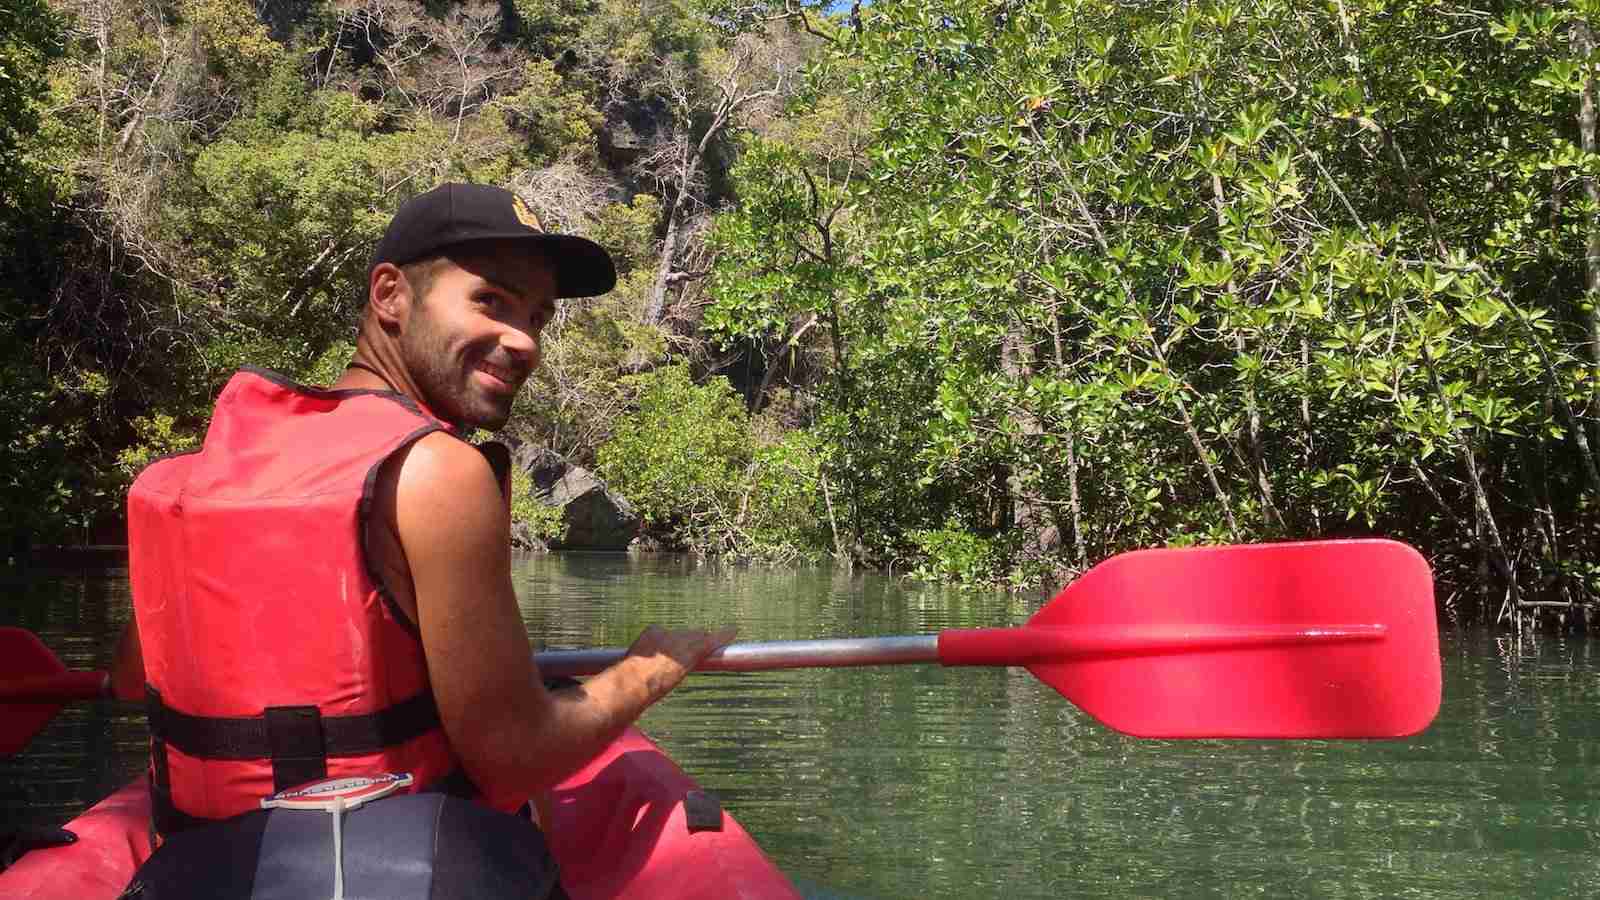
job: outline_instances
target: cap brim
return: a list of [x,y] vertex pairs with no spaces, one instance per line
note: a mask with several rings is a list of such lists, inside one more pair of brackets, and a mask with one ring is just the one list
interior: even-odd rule
[[608,252],[600,245],[588,239],[572,235],[546,233],[533,235],[519,235],[516,239],[538,247],[547,253],[556,270],[557,298],[573,298],[597,296],[610,292],[616,285],[617,275],[614,263]]
[[607,293],[615,287],[617,276],[614,263],[608,252],[594,241],[573,235],[521,231],[498,233],[479,233],[462,240],[441,240],[418,247],[402,257],[387,254],[381,245],[368,270],[385,261],[399,266],[436,254],[448,253],[452,248],[492,241],[514,241],[538,248],[555,268],[556,298],[574,298],[596,296]]

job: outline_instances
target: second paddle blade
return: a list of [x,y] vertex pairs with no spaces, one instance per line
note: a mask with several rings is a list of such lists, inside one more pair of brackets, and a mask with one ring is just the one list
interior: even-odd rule
[[1118,731],[1151,738],[1397,738],[1422,732],[1439,711],[1441,673],[1431,572],[1424,559],[1408,545],[1384,540],[1350,540],[1135,551],[1107,560],[1067,587],[1029,621],[1028,628],[1055,633],[1151,633],[1149,642],[1114,641],[1103,648],[1028,662],[1030,671],[1096,718]]
[[[66,667],[35,635],[24,629],[12,627],[0,627],[0,681],[11,681],[56,675],[66,671]],[[34,736],[52,720],[61,708],[61,702],[16,702],[0,704],[0,757],[19,753]]]

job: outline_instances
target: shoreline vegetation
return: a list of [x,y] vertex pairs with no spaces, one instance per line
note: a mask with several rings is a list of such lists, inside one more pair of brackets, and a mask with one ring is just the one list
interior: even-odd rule
[[[854,565],[924,579],[1021,588],[1057,582],[1132,547],[1386,534],[1420,547],[1436,569],[1442,613],[1464,622],[1584,630],[1600,608],[1600,51],[1600,7],[1337,0],[1311,9],[1282,3],[1107,4],[1098,0],[894,0],[849,6],[763,0],[462,0],[442,5],[402,0],[0,0],[0,419],[0,507],[7,530],[41,544],[117,542],[125,487],[145,462],[197,443],[217,389],[243,363],[325,385],[349,358],[369,250],[399,202],[446,179],[494,182],[515,190],[555,230],[583,233],[614,249],[622,280],[610,296],[562,306],[504,437],[591,470],[640,516],[651,546],[719,558]],[[563,525],[522,490],[516,500],[523,532],[547,539]]]

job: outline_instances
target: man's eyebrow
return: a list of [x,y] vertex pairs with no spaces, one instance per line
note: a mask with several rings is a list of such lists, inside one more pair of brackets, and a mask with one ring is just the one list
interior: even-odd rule
[[480,273],[478,276],[491,286],[520,300],[527,302],[530,300],[530,295],[499,280]]

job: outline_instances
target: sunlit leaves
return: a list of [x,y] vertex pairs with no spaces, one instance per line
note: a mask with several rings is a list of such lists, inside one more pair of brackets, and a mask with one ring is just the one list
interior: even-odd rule
[[[952,523],[994,522],[991,472],[1005,471],[1013,503],[1031,502],[1041,484],[1060,524],[1067,517],[1069,473],[1092,500],[1075,511],[1090,543],[1109,548],[1216,533],[1222,499],[1207,485],[1210,466],[1255,535],[1270,535],[1260,480],[1269,479],[1292,534],[1310,534],[1345,521],[1422,533],[1445,519],[1410,467],[1417,460],[1459,515],[1469,506],[1460,471],[1462,449],[1550,436],[1543,396],[1554,385],[1572,395],[1573,334],[1549,319],[1550,296],[1570,296],[1592,206],[1572,179],[1597,171],[1566,130],[1586,68],[1559,33],[1567,14],[1543,9],[1437,16],[1357,1],[1309,11],[1275,3],[1122,8],[1092,3],[1009,3],[1002,19],[979,5],[880,5],[853,53],[860,90],[884,110],[862,177],[853,287],[833,294],[854,322],[853,352],[897,367],[893,384],[922,383],[923,421],[875,415],[886,369],[860,371],[857,420],[924,467],[916,482],[930,504],[916,552],[947,555],[961,573],[984,556],[951,536]],[[1078,470],[1034,448],[1063,446],[1069,433],[1079,442]],[[1553,370],[1527,342],[1540,334]],[[894,465],[861,476],[893,480]],[[1546,204],[1556,183],[1564,206]]]

